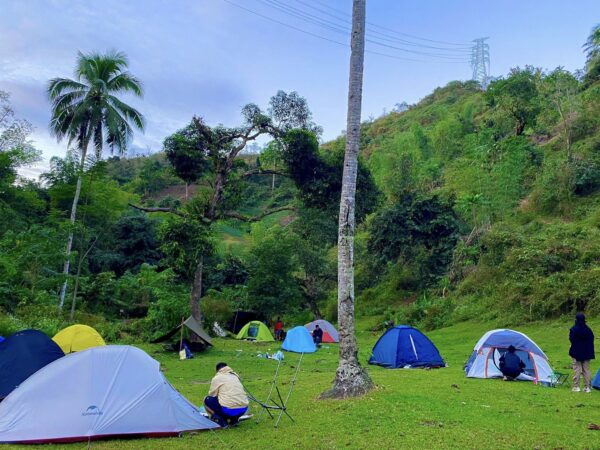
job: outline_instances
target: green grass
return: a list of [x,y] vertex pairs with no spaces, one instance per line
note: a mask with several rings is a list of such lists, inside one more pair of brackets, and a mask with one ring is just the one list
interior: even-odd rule
[[[587,430],[588,422],[600,423],[600,391],[589,394],[571,392],[569,386],[547,388],[524,382],[508,382],[465,378],[462,366],[478,338],[492,326],[488,324],[465,323],[428,333],[448,363],[449,368],[434,370],[391,370],[369,366],[369,372],[378,388],[361,399],[320,401],[316,397],[330,386],[337,366],[337,346],[323,347],[317,354],[305,355],[296,387],[289,403],[289,410],[297,423],[292,423],[284,417],[278,429],[273,428],[273,422],[265,416],[259,424],[248,420],[235,429],[199,433],[176,439],[145,439],[98,441],[91,444],[91,449],[160,449],[227,448],[237,449],[290,448],[330,449],[335,448],[495,448],[600,448],[600,431]],[[256,358],[256,351],[277,350],[277,345],[217,339],[213,349],[189,361],[178,361],[175,354],[161,352],[159,346],[141,346],[161,362],[169,381],[194,403],[200,403],[206,392],[217,361],[226,361],[242,376],[248,389],[259,398],[265,397],[276,365],[275,361]],[[548,355],[555,370],[570,373],[568,350],[568,323],[554,322],[517,327],[538,343]],[[299,355],[287,353],[280,378],[282,391],[286,391]],[[365,362],[377,337],[368,331],[360,331],[359,336],[361,363]],[[53,449],[81,449],[85,444],[49,446]],[[600,336],[600,320],[591,324]],[[5,450],[25,447],[4,445]],[[600,364],[594,362],[592,368],[594,374]],[[259,409],[254,404],[251,411],[256,415]]]

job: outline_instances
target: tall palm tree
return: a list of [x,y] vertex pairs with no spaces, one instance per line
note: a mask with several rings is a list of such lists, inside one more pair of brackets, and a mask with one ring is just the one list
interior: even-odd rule
[[[105,146],[112,152],[116,150],[121,153],[125,151],[133,135],[133,127],[144,130],[144,119],[141,113],[118,98],[116,95],[130,93],[138,97],[142,96],[141,82],[127,71],[129,61],[122,52],[111,51],[103,55],[96,53],[84,54],[79,51],[75,73],[75,79],[56,78],[49,81],[47,89],[48,96],[52,103],[52,115],[49,129],[59,142],[66,139],[69,146],[75,145],[81,158],[77,183],[69,221],[74,225],[81,188],[82,176],[89,145],[92,144],[97,157],[101,157],[102,151]],[[66,293],[70,264],[70,257],[73,241],[73,232],[69,231],[63,272],[65,280],[61,288],[59,306],[62,310]]]
[[340,333],[340,359],[333,387],[330,391],[323,394],[324,397],[344,397],[362,395],[374,386],[367,373],[360,365],[357,355],[358,350],[355,334],[354,303],[354,246],[356,181],[358,166],[363,76],[364,59],[366,0],[353,0],[351,47],[345,156],[339,215],[338,242],[338,321]]

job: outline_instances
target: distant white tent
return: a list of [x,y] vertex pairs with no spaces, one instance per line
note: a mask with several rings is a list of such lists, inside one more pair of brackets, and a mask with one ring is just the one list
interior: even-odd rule
[[92,348],[66,356],[46,366],[31,376],[9,395],[0,405],[0,443],[38,443],[86,441],[101,438],[138,435],[150,437],[171,436],[187,431],[217,428],[216,424],[201,415],[200,411],[173,388],[160,371],[159,363],[141,350],[130,346],[107,346]]
[[511,344],[516,349],[516,353],[525,365],[524,372],[519,375],[518,380],[529,381],[538,381],[544,383],[553,383],[554,373],[545,354],[536,343],[523,333],[508,329],[496,329],[488,332],[478,341],[470,358],[465,366],[466,376],[472,378],[501,378],[502,374],[499,368],[499,361],[501,357]]

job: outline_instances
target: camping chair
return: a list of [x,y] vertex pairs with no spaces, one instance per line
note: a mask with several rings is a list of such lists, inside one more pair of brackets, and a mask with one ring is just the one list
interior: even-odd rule
[[553,372],[550,376],[550,381],[548,385],[549,387],[553,387],[560,386],[564,384],[568,381],[568,374],[559,372]]
[[[259,404],[263,408],[257,418],[256,422],[258,424],[265,410],[272,420],[276,418],[271,411],[280,411],[274,425],[276,429],[284,413],[292,422],[296,422],[287,410],[287,406],[297,379],[304,353],[302,353],[292,379],[290,383],[290,387],[284,400],[277,385],[277,379],[282,361],[282,359],[279,359],[275,374],[272,380],[268,396],[266,400],[262,402],[252,395],[244,385],[244,387],[248,395],[249,399]],[[276,392],[278,399],[273,398]]]

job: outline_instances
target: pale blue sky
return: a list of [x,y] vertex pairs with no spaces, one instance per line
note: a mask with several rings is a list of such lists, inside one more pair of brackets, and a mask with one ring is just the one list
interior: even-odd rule
[[[251,13],[223,0],[0,0],[0,89],[10,91],[19,116],[31,120],[36,127],[34,138],[45,157],[64,154],[64,145],[56,143],[48,134],[49,104],[44,95],[46,80],[58,76],[71,76],[77,51],[101,51],[114,48],[128,53],[131,71],[145,83],[145,99],[135,104],[148,118],[147,133],[136,135],[133,146],[159,150],[164,137],[187,123],[194,114],[201,115],[210,123],[238,124],[240,107],[251,101],[263,106],[278,89],[295,90],[308,99],[315,121],[324,127],[324,139],[336,137],[344,127],[349,48],[300,32]],[[397,38],[435,47],[450,48],[455,47],[401,36],[399,32],[439,41],[467,44],[476,37],[489,36],[492,75],[504,75],[511,67],[528,64],[550,69],[560,65],[572,71],[583,67],[584,57],[581,48],[592,26],[600,20],[600,0],[499,0],[493,1],[451,0],[367,0],[367,21],[388,29],[367,27],[388,45],[443,55],[462,55],[466,53],[402,45]],[[414,103],[437,87],[453,80],[471,78],[469,63],[440,63],[438,57],[417,55],[370,43],[366,47],[372,51],[424,61],[420,62],[398,60],[370,53],[366,57],[363,116],[378,115],[402,101]],[[325,25],[344,26],[344,11],[350,14],[351,0],[228,0],[242,7],[331,40],[348,42],[346,35],[300,19],[298,15],[309,14],[320,17]]]

